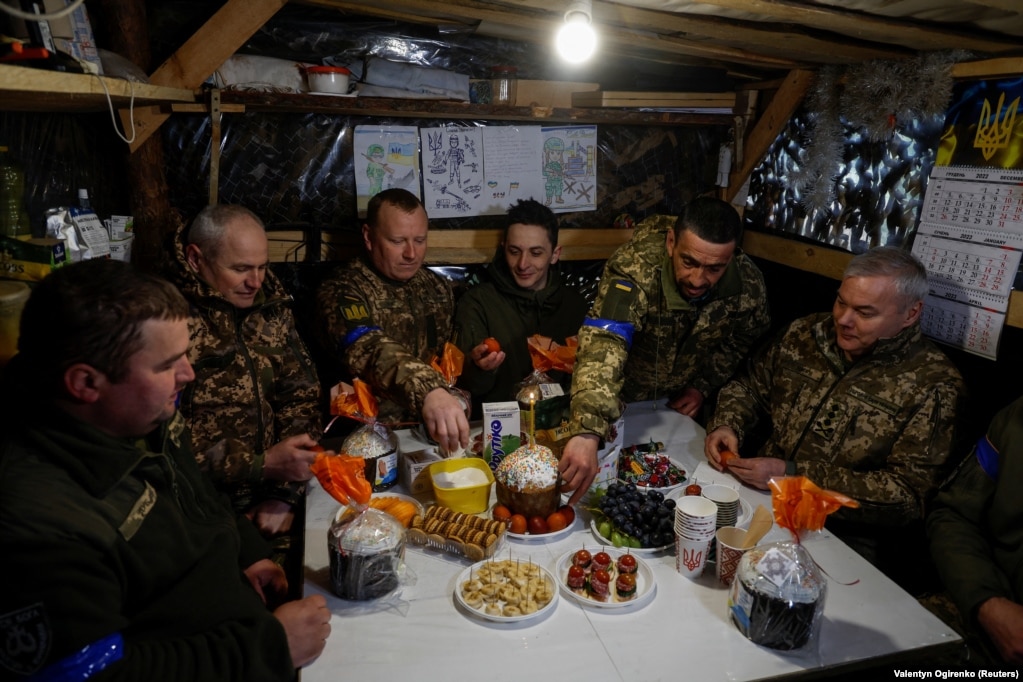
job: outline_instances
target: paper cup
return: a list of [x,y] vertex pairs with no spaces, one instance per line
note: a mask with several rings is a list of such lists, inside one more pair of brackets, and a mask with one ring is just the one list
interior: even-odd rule
[[716,571],[719,581],[725,585],[730,585],[733,581],[738,564],[743,555],[748,550],[739,548],[748,533],[745,529],[733,527],[721,527],[716,534]]
[[716,528],[717,506],[711,501],[702,497],[694,496],[680,498],[676,503],[675,528],[676,534],[692,540],[706,541],[711,539]]
[[703,486],[702,497],[714,502],[717,508],[716,523],[717,528],[734,525],[738,518],[740,506],[740,500],[738,492],[727,485],[715,484]]
[[702,574],[706,564],[710,546],[710,540],[694,540],[675,534],[675,560],[676,570],[682,575],[692,579],[698,578]]

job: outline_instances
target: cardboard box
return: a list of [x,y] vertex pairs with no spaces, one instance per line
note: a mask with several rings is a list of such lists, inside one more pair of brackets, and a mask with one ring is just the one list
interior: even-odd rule
[[515,106],[533,106],[567,108],[574,106],[572,102],[572,92],[599,91],[600,83],[538,80],[521,80],[517,80]]
[[0,277],[25,281],[41,281],[53,270],[66,264],[69,260],[64,241],[60,239],[46,238],[37,238],[24,240],[0,236]]
[[521,424],[518,403],[514,401],[483,403],[483,459],[489,463],[492,469],[496,470],[497,466],[506,455],[518,448],[520,444]]
[[400,453],[399,480],[404,488],[417,498],[424,497],[432,497],[433,493],[432,483],[429,475],[428,468],[432,463],[442,459],[435,449],[430,448],[411,452],[404,452]]

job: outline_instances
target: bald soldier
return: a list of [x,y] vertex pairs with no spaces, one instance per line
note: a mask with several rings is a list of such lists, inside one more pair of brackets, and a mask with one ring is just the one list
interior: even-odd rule
[[178,231],[175,282],[190,303],[188,356],[197,377],[182,393],[180,408],[190,427],[197,460],[218,487],[231,497],[237,511],[248,514],[267,537],[289,532],[295,504],[303,498],[305,481],[313,477],[309,467],[316,453],[312,451],[321,433],[320,387],[315,368],[296,329],[289,296],[278,279],[268,269],[268,242],[262,221],[248,209],[235,205],[216,205],[201,210],[188,230]]

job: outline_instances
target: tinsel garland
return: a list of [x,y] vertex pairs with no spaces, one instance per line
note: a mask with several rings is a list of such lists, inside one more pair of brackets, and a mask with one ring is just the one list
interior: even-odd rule
[[930,117],[942,114],[950,102],[952,91],[951,65],[970,57],[967,51],[956,50],[921,54],[915,58],[899,61],[872,61],[844,68],[826,66],[819,72],[813,89],[807,96],[808,135],[810,139],[806,140],[799,169],[793,174],[793,184],[807,212],[831,207],[835,199],[835,180],[841,171],[847,127],[860,132],[868,142],[889,140],[899,125],[904,125],[918,117]]

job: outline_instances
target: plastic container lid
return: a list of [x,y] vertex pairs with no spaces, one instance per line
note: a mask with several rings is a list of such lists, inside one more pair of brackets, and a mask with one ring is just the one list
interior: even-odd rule
[[348,68],[335,66],[312,66],[306,68],[307,73],[320,74],[352,74]]

